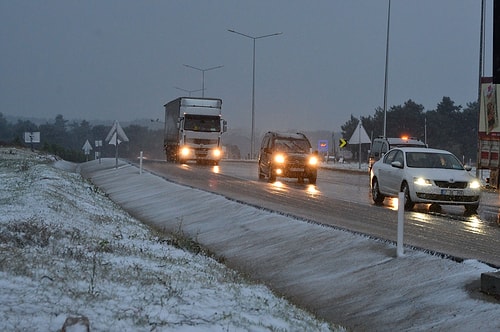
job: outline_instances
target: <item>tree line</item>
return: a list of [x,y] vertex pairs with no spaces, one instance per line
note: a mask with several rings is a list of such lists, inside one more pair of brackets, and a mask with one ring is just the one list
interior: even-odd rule
[[[0,145],[29,146],[24,140],[24,132],[40,132],[40,143],[35,144],[35,149],[56,155],[67,161],[78,162],[83,162],[89,159],[94,159],[94,152],[99,151],[102,157],[115,157],[115,146],[104,141],[113,126],[99,125],[91,125],[88,121],[70,122],[61,115],[57,115],[54,122],[38,125],[28,120],[19,120],[14,124],[8,122],[2,113],[0,113]],[[119,144],[119,156],[124,158],[133,159],[138,157],[143,150],[145,157],[156,159],[164,158],[163,147],[163,129],[151,129],[146,126],[131,125],[123,128],[130,141]],[[82,148],[87,139],[92,147],[91,156],[86,155]],[[95,141],[102,141],[102,147],[96,148]]]
[[[477,101],[469,103],[463,108],[448,97],[443,97],[434,110],[425,111],[424,107],[410,99],[403,104],[390,107],[386,114],[386,137],[400,137],[405,136],[414,137],[427,143],[429,147],[447,150],[453,153],[465,162],[475,162],[477,158],[479,105]],[[384,135],[384,110],[378,107],[373,115],[361,117],[361,124],[372,139]],[[359,119],[351,115],[350,119],[341,127],[343,137],[349,140],[359,123]],[[362,145],[362,154],[367,154],[370,144]],[[357,145],[348,147],[355,155],[360,146]]]
[[[402,105],[396,105],[387,110],[386,137],[398,137],[405,136],[414,137],[426,142],[430,147],[444,149],[450,151],[465,162],[476,161],[477,155],[479,106],[477,102],[468,103],[465,108],[454,103],[449,97],[443,97],[434,110],[425,111],[423,106],[410,99]],[[28,120],[19,120],[15,123],[10,123],[0,112],[0,144],[7,145],[30,146],[24,142],[24,132],[40,132],[40,142],[35,148],[58,156],[66,160],[76,162],[84,162],[87,158],[92,159],[96,149],[93,143],[97,140],[101,140],[103,144],[102,148],[98,148],[102,157],[115,157],[115,146],[107,144],[104,140],[111,129],[112,125],[91,125],[88,121],[70,122],[61,115],[56,116],[54,122],[38,125]],[[163,140],[163,129],[151,129],[150,127],[133,124],[123,128],[130,141],[119,145],[119,156],[124,158],[133,159],[138,157],[142,150],[145,157],[155,159],[164,159]],[[378,106],[373,115],[361,117],[361,122],[368,135],[373,138],[383,135],[384,127],[384,110]],[[350,139],[360,120],[351,115],[350,119],[341,127],[343,138]],[[232,157],[239,157],[239,150],[236,146],[225,144]],[[82,148],[86,140],[90,142],[93,148],[90,156],[86,156]],[[366,157],[370,144],[362,144],[362,158]],[[356,156],[359,150],[359,145],[347,145]]]

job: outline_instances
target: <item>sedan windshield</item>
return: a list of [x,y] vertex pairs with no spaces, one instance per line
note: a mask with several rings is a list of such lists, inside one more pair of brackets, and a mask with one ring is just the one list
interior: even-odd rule
[[462,170],[464,169],[461,163],[455,156],[451,154],[441,153],[419,152],[406,152],[406,161],[408,167],[417,168],[436,168],[451,169]]

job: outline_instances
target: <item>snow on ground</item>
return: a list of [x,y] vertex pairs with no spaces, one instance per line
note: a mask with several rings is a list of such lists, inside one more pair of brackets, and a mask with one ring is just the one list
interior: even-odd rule
[[0,148],[0,288],[0,331],[59,331],[67,318],[84,316],[89,319],[91,331],[340,331],[345,329],[324,322],[305,311],[274,295],[268,288],[251,282],[207,256],[180,249],[176,246],[182,239],[182,233],[176,239],[167,237],[150,229],[127,214],[90,183],[83,180],[79,174],[68,172],[72,166],[67,163],[56,163],[67,167],[52,168],[54,158],[18,149]]

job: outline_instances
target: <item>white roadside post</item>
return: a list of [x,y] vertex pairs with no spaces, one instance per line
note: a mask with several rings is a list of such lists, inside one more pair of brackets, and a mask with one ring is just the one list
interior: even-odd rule
[[139,171],[140,170],[139,174],[142,174],[142,170],[143,156],[143,151],[140,151],[140,167]]
[[404,194],[403,192],[399,192],[398,197],[398,217],[397,238],[397,257],[401,257],[404,256],[403,240],[404,226]]

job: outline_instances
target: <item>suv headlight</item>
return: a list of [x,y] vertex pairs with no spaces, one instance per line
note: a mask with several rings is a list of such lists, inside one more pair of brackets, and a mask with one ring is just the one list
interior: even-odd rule
[[315,156],[311,156],[309,159],[308,163],[310,164],[308,165],[315,166],[318,164],[318,158]]
[[284,163],[285,161],[285,156],[282,154],[278,154],[274,157],[274,161],[277,163]]

